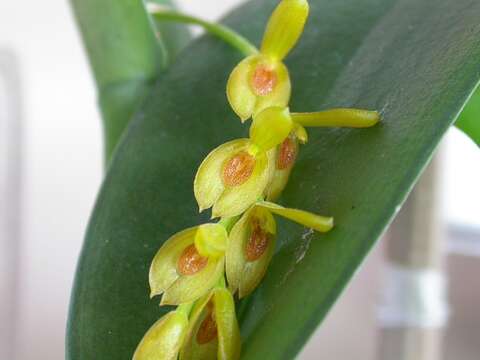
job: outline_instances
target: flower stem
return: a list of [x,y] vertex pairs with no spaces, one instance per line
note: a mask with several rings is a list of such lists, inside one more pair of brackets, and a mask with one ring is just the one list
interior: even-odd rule
[[247,56],[253,55],[258,53],[258,49],[248,40],[233,30],[221,24],[213,23],[188,15],[184,14],[159,6],[155,6],[155,4],[149,4],[148,9],[150,13],[156,20],[173,21],[189,24],[198,25],[202,27],[208,32],[218,37]]

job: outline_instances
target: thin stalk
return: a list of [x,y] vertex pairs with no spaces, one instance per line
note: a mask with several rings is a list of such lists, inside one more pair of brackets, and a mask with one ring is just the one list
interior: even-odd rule
[[151,14],[156,20],[180,22],[182,23],[198,25],[204,28],[208,32],[216,36],[241,52],[246,56],[257,54],[258,50],[252,43],[241,35],[229,28],[223,25],[206,21],[193,16],[184,14],[171,10],[166,9],[160,6],[155,6],[153,5],[148,7]]

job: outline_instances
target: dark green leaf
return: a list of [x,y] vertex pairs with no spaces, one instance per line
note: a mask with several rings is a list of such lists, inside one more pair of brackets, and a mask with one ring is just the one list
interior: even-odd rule
[[[480,70],[480,3],[475,0],[320,0],[311,2],[311,15],[303,39],[287,60],[293,83],[292,111],[309,111],[341,106],[351,106],[382,110],[383,123],[371,129],[311,129],[309,143],[304,146],[281,203],[335,217],[337,228],[325,235],[318,235],[291,223],[279,222],[279,250],[262,285],[242,308],[243,358],[248,359],[292,359],[324,316],[400,206],[446,130],[452,123],[478,81]],[[148,299],[148,267],[157,249],[174,232],[199,223],[209,216],[198,216],[192,189],[193,176],[202,158],[214,147],[227,140],[244,135],[246,130],[235,117],[226,102],[225,85],[229,72],[240,59],[239,53],[208,36],[191,44],[159,82],[142,111],[137,114],[113,160],[90,223],[77,273],[69,322],[67,349],[69,359],[129,359],[143,334],[165,310],[158,307],[158,299]],[[258,44],[266,21],[276,0],[250,2],[227,18],[227,23]]]

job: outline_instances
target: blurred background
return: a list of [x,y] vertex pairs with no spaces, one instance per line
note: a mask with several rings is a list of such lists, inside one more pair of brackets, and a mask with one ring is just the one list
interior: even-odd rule
[[[71,285],[86,226],[102,177],[102,130],[96,103],[95,87],[68,2],[59,0],[44,2],[0,2],[0,359],[20,360],[35,359],[63,359],[65,325]],[[480,151],[467,137],[452,128],[441,147],[441,151],[421,190],[410,199],[408,210],[370,255],[320,329],[312,337],[300,355],[299,359],[420,359],[476,360],[480,355],[480,281]],[[391,294],[412,290],[411,270],[423,272],[423,284],[434,278],[428,297],[432,302],[428,309],[420,309],[428,319],[419,325],[395,312],[415,304],[392,304]],[[196,1],[178,0],[180,7],[190,13],[213,20],[241,1],[235,0],[214,1],[210,0]],[[418,247],[418,239],[427,239],[428,248],[419,249],[420,258],[412,259],[407,253],[388,245],[389,239],[405,237],[412,248]],[[403,280],[405,286],[392,289],[392,282]],[[447,281],[444,289],[442,275]],[[440,211],[431,213],[432,207]]]

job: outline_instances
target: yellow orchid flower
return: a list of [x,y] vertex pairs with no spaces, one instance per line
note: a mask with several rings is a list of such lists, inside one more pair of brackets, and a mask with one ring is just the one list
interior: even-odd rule
[[263,196],[265,189],[271,178],[274,168],[274,161],[275,151],[262,151],[249,139],[237,139],[221,145],[211,152],[200,165],[194,180],[194,192],[200,211],[212,207],[212,217],[231,217],[239,215],[251,206],[258,198]]
[[260,201],[250,208],[233,227],[229,236],[229,241],[226,253],[226,273],[230,289],[234,293],[238,290],[240,299],[247,296],[258,286],[265,274],[275,250],[276,232],[276,224],[273,214],[284,217],[320,232],[329,232],[333,226],[333,218],[318,215],[298,209],[286,208],[270,202]]
[[276,234],[276,223],[271,213],[264,208],[252,206],[233,227],[229,237],[229,244],[226,254],[226,273],[230,289],[234,294],[238,289],[240,298],[241,298],[251,293],[259,284],[265,273],[275,250]]
[[236,114],[244,121],[265,108],[273,106],[286,106],[290,100],[291,86],[288,70],[282,61],[297,42],[303,30],[309,11],[309,6],[307,0],[282,0],[272,14],[267,25],[259,53],[247,57],[236,66],[230,75],[227,85],[227,98]]
[[219,278],[223,275],[224,267],[224,252],[226,247],[228,234],[222,224],[205,224],[187,229],[175,234],[164,243],[155,256],[150,267],[149,280],[151,291],[151,297],[162,294],[161,305],[177,305],[197,300],[217,284]]
[[200,211],[212,207],[212,217],[231,217],[239,215],[247,209],[259,198],[263,196],[267,185],[271,180],[275,164],[275,150],[272,150],[284,140],[292,130],[293,124],[288,108],[269,107],[254,116],[250,129],[250,138],[230,141],[218,147],[211,152],[200,165],[194,180],[194,192]]

